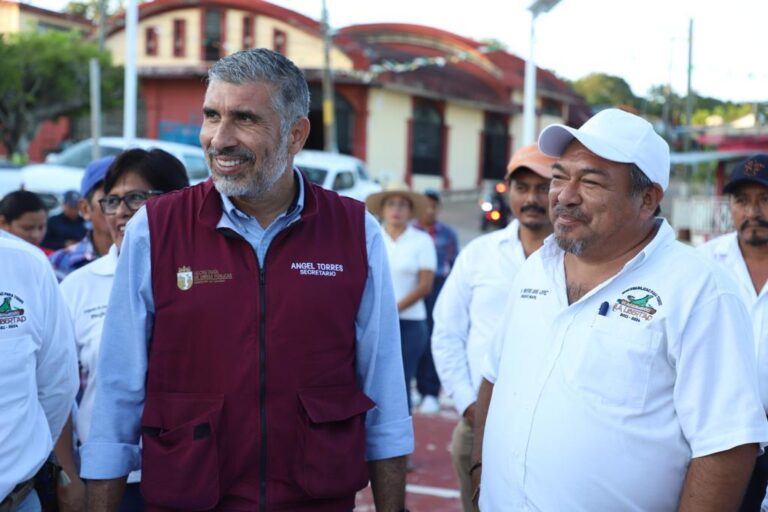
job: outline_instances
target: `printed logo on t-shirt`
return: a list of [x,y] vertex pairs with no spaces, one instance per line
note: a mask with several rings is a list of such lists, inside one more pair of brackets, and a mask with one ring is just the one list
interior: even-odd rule
[[220,284],[232,279],[232,273],[226,272],[222,272],[217,269],[193,270],[188,266],[180,266],[177,272],[177,286],[181,291],[186,291],[190,289],[195,285],[212,284]]
[[621,296],[613,306],[613,311],[618,312],[620,317],[627,318],[637,322],[643,320],[650,321],[657,312],[657,308],[662,306],[662,300],[656,292],[648,288],[639,286],[630,288],[622,292]]
[[23,307],[24,302],[20,297],[8,292],[0,292],[0,330],[11,329],[17,328],[18,326],[26,321],[25,310]]

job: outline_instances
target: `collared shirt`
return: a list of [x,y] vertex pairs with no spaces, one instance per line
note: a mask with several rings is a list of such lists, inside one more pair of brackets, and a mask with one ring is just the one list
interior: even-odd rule
[[[391,270],[392,282],[396,299],[398,302],[412,292],[418,285],[419,279],[418,275],[421,270],[435,271],[437,262],[435,247],[430,237],[425,233],[411,226],[407,226],[405,230],[396,240],[391,238],[382,225],[381,230]],[[427,316],[426,308],[423,298],[419,300],[404,310],[400,311],[399,318],[403,320],[426,320]]]
[[95,260],[99,256],[95,249],[91,240],[92,232],[88,232],[84,238],[76,244],[66,248],[58,250],[48,257],[53,267],[59,281],[63,280],[69,273]]
[[749,271],[738,244],[737,233],[733,232],[716,238],[699,247],[704,253],[722,265],[736,282],[739,294],[751,315],[761,395],[764,404],[768,411],[768,282],[764,283],[758,294],[755,289]]
[[446,391],[452,398],[458,412],[463,413],[469,405],[475,402],[482,377],[481,372],[485,354],[491,339],[498,326],[509,295],[510,287],[518,270],[525,260],[525,253],[519,238],[519,222],[516,218],[504,229],[479,237],[468,244],[460,253],[453,268],[444,285],[433,310],[434,327],[432,338],[432,352],[441,383]]
[[572,304],[568,304],[563,252],[552,237],[523,264],[513,285],[501,325],[488,354],[483,378],[495,383],[485,429],[483,448],[483,485],[480,498],[481,510],[676,511],[691,458],[717,453],[743,444],[768,442],[768,425],[759,397],[749,318],[731,279],[701,253],[676,241],[671,227],[662,220],[655,238],[617,273]]
[[72,330],[68,312],[62,300],[55,277],[48,261],[38,248],[0,233],[0,502],[4,499],[16,485],[34,476],[47,458],[71,410],[78,387],[77,368]]
[[[96,394],[90,438],[82,450],[82,477],[101,479],[120,477],[139,467],[139,424],[144,401],[148,356],[147,352],[154,311],[151,276],[149,231],[146,210],[141,208],[129,222],[119,259],[113,290],[132,290],[130,300],[120,300],[112,293],[104,326],[103,342],[95,384]],[[366,416],[367,460],[377,460],[405,455],[413,451],[413,430],[405,395],[397,313],[384,246],[377,221],[366,212],[365,226],[368,257],[368,274],[355,325],[357,374],[361,389],[377,404]],[[254,218],[238,210],[227,197],[222,197],[223,214],[217,226],[234,230],[249,242],[262,264],[270,243],[278,233],[299,219],[304,205],[303,181],[299,180],[299,192],[295,204],[263,230]]]
[[430,227],[423,226],[418,222],[413,223],[414,227],[428,234],[432,239],[436,249],[437,263],[435,273],[435,277],[444,278],[448,276],[456,260],[459,250],[458,238],[455,230],[448,225],[437,220],[434,225]]

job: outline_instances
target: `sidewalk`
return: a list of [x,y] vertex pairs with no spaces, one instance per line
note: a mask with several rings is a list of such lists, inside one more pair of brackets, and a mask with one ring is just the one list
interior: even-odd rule
[[[458,421],[458,414],[452,409],[448,409],[443,405],[441,412],[435,415],[423,415],[414,410],[414,423],[416,446],[412,459],[415,467],[407,476],[407,489],[406,506],[412,512],[461,512],[458,486],[450,457],[449,449],[453,430]],[[370,487],[358,493],[355,512],[375,512]]]

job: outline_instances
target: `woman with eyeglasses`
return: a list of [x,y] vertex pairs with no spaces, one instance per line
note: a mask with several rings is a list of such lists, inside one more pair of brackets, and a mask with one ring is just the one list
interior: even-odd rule
[[[179,160],[163,150],[130,149],[120,154],[109,167],[104,180],[104,196],[98,201],[114,243],[106,255],[71,273],[61,282],[61,290],[72,315],[81,371],[81,398],[78,411],[73,421],[68,423],[55,448],[55,454],[62,468],[58,490],[59,503],[61,511],[74,511],[85,510],[85,489],[76,466],[72,438],[73,422],[76,438],[81,445],[86,441],[89,433],[94,396],[92,384],[94,379],[104,318],[126,226],[131,217],[154,196],[186,187],[189,183],[185,168]],[[128,484],[119,510],[135,512],[143,510],[143,503],[139,490],[139,473],[135,471],[128,476]]]

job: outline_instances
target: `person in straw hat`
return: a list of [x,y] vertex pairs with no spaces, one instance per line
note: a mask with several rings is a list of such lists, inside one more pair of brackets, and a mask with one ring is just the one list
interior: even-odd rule
[[[365,203],[369,211],[380,218],[383,237],[388,257],[399,316],[403,362],[407,389],[410,389],[410,382],[415,376],[419,360],[428,346],[427,310],[423,300],[431,291],[437,263],[436,250],[429,235],[411,226],[411,220],[422,215],[428,206],[427,196],[413,192],[404,184],[395,183],[386,187],[384,191],[369,196]],[[409,410],[411,406],[410,393],[408,393]]]

